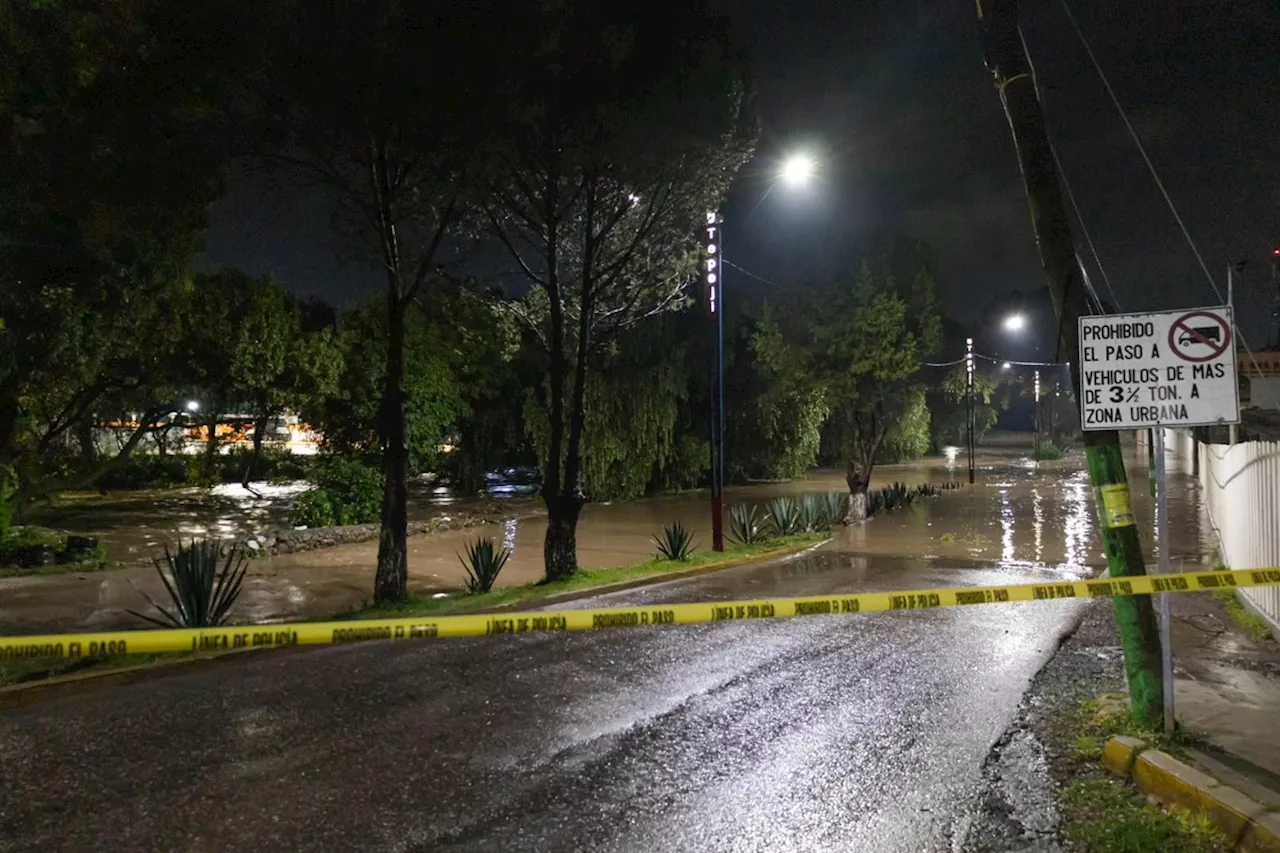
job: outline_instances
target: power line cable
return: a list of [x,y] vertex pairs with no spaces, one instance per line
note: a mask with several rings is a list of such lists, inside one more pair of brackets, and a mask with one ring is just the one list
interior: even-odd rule
[[[1186,225],[1127,115],[1076,18],[1067,0],[1061,0],[1062,7],[1117,111],[1120,115],[1132,139],[1148,168],[1152,177],[1212,289],[1220,305],[1225,303],[1222,293],[1203,258]],[[1238,342],[1243,345],[1256,373],[1261,376],[1261,368],[1247,340],[1239,332],[1233,313],[1232,322]],[[1280,411],[1280,400],[1273,406]]]
[[725,266],[731,267],[750,278],[779,289],[788,289],[783,285],[754,273],[728,260],[722,256],[721,261]]

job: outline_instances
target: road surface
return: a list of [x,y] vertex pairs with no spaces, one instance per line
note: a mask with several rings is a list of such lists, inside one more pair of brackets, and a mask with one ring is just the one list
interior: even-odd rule
[[[965,829],[980,792],[983,760],[1011,719],[1028,684],[1080,612],[1073,601],[872,615],[610,631],[564,636],[513,636],[262,653],[128,685],[95,689],[0,713],[0,850],[474,850],[919,851],[965,849]],[[1001,583],[1085,574],[1049,568],[944,569],[930,561],[855,556],[837,542],[806,558],[724,572],[580,602],[585,606]]]

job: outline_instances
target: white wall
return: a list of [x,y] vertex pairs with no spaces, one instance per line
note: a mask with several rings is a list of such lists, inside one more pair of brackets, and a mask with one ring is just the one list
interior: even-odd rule
[[[1200,475],[1204,503],[1211,523],[1217,531],[1222,559],[1230,569],[1274,568],[1280,566],[1280,442],[1249,442],[1234,445],[1204,444],[1199,445]],[[1239,589],[1239,594],[1271,621],[1273,630],[1280,635],[1280,587],[1252,587]]]

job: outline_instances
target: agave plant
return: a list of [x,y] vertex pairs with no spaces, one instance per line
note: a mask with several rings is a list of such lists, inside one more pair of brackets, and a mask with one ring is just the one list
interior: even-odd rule
[[173,555],[166,545],[163,563],[157,559],[154,564],[169,597],[172,609],[165,607],[140,590],[144,598],[160,614],[159,618],[129,610],[133,615],[165,628],[199,628],[220,626],[225,623],[241,591],[248,566],[248,558],[236,547],[228,549],[223,560],[221,544],[215,540],[193,540],[189,546],[183,547],[180,541],[177,553]]
[[885,493],[883,489],[872,492],[868,492],[866,496],[866,512],[868,516],[873,516],[879,513],[883,509],[885,509]]
[[654,536],[654,541],[658,550],[657,555],[659,559],[674,561],[686,561],[694,549],[692,534],[686,530],[680,521],[664,525],[661,537]]
[[458,556],[468,574],[467,591],[473,594],[489,592],[511,555],[510,549],[504,547],[496,547],[492,537],[481,537],[466,546],[466,557]]
[[832,526],[847,518],[849,507],[849,494],[831,490],[824,495],[825,512]]
[[832,522],[826,502],[820,496],[812,494],[804,494],[800,502],[800,509],[801,527],[805,532],[824,531],[829,529]]
[[744,545],[750,545],[758,543],[764,538],[765,528],[757,507],[753,505],[740,504],[730,508],[730,538]]
[[802,532],[802,523],[800,505],[793,497],[778,497],[770,501],[768,505],[768,518],[774,533],[779,536],[787,536]]

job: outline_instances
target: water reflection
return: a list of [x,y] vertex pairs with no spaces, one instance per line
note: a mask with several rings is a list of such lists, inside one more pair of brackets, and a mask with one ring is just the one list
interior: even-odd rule
[[1069,477],[1066,489],[1069,512],[1064,525],[1064,560],[1067,567],[1074,568],[1088,564],[1088,542],[1092,529],[1089,507],[1087,482],[1088,474],[1084,472],[1077,472]]
[[1014,531],[1013,510],[1009,500],[1009,490],[1006,486],[1000,488],[1000,515],[1002,531],[1002,560],[1006,563],[1011,563],[1014,559]]
[[1043,559],[1043,529],[1044,523],[1043,500],[1039,487],[1032,489],[1033,526],[1034,536],[1034,559],[1037,563]]

